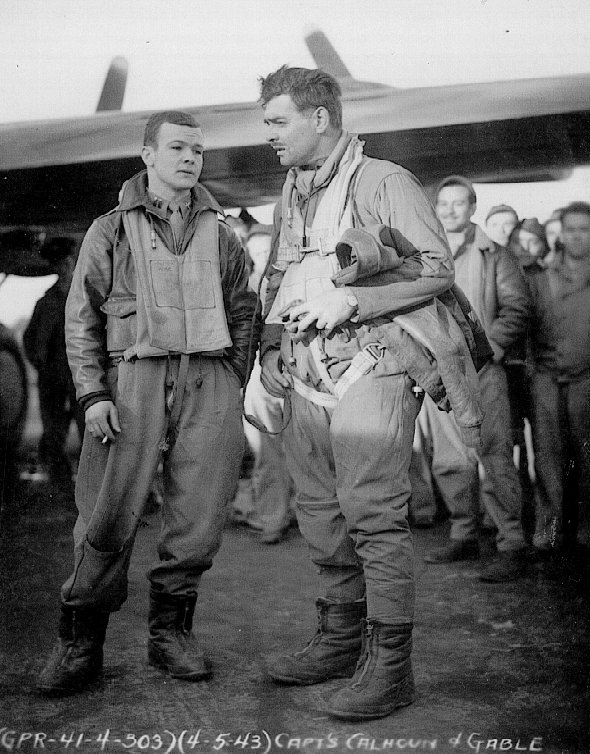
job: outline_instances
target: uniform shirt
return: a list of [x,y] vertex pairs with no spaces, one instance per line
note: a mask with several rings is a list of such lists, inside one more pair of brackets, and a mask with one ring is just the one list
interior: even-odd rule
[[174,200],[168,201],[160,198],[148,190],[148,195],[155,207],[161,210],[169,221],[172,228],[177,252],[181,247],[181,243],[183,238],[187,220],[190,214],[191,202],[190,194],[185,200]]

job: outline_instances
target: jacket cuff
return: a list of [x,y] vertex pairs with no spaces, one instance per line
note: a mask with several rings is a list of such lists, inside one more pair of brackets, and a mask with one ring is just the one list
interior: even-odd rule
[[243,387],[246,381],[246,364],[243,359],[230,358],[226,358],[227,364],[236,375],[240,382],[240,386]]
[[81,408],[85,411],[91,406],[99,402],[107,400],[112,402],[112,397],[109,390],[102,391],[88,394],[78,399],[78,402]]

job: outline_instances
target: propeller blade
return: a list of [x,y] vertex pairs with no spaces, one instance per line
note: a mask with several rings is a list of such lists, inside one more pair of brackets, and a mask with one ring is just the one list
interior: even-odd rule
[[128,70],[128,63],[125,57],[117,56],[112,60],[108,71],[105,80],[99,101],[97,107],[96,112],[121,110],[125,92]]
[[317,67],[328,73],[337,79],[344,94],[351,94],[373,90],[385,91],[392,88],[380,83],[355,80],[336,50],[322,30],[311,28],[305,36],[305,41]]
[[353,79],[349,71],[333,46],[323,32],[317,29],[313,29],[306,34],[305,41],[317,67],[323,70],[338,79]]

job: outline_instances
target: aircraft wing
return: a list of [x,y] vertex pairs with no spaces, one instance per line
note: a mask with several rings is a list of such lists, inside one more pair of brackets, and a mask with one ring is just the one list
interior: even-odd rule
[[[396,89],[359,82],[343,89],[344,126],[367,140],[366,153],[397,162],[412,170],[425,185],[431,185],[449,173],[463,172],[475,181],[520,181],[562,176],[574,166],[590,163],[590,75],[408,89]],[[3,226],[56,226],[66,232],[87,228],[93,218],[115,205],[121,183],[142,166],[139,156],[147,113],[100,112],[86,118],[39,121],[0,125],[0,215]],[[193,113],[205,132],[206,152],[202,181],[225,206],[254,206],[276,200],[285,172],[264,140],[263,114],[256,102],[183,109]]]

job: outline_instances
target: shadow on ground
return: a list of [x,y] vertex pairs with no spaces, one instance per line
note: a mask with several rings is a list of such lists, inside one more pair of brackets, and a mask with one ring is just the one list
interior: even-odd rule
[[450,752],[537,751],[581,754],[590,750],[589,636],[590,618],[588,557],[583,547],[555,567],[531,561],[526,577],[512,584],[488,585],[479,582],[475,563],[427,567],[421,558],[427,549],[445,543],[447,525],[415,532],[418,599],[414,651],[418,698],[415,704],[387,718],[359,725],[332,721],[323,711],[323,701],[341,682],[303,688],[274,686],[264,678],[263,656],[274,650],[300,647],[315,631],[315,577],[304,545],[295,529],[279,546],[264,546],[246,528],[229,528],[213,569],[204,577],[196,613],[196,629],[215,669],[212,681],[192,684],[175,681],[146,665],[147,586],[144,573],[153,556],[158,529],[157,513],[139,535],[130,573],[130,599],[111,620],[107,640],[105,677],[85,694],[61,699],[43,699],[34,692],[35,677],[54,641],[58,611],[58,589],[71,567],[71,532],[75,518],[72,491],[32,482],[21,485],[15,500],[2,511],[0,538],[0,592],[3,598],[0,625],[0,750],[108,752],[139,751],[184,752],[235,751],[390,751],[407,750]]

